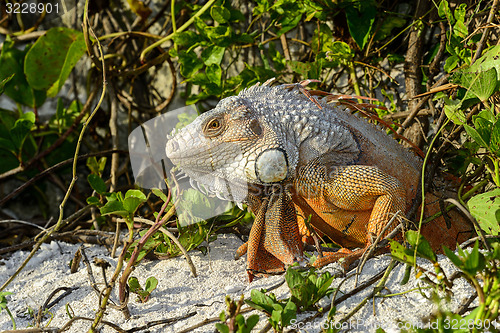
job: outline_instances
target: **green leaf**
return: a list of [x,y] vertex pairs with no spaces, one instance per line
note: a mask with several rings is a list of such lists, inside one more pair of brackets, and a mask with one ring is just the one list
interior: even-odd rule
[[271,314],[273,310],[273,306],[275,303],[273,299],[261,291],[254,289],[252,290],[251,291],[251,301],[245,300],[246,303],[250,306],[258,310],[264,311],[265,312],[269,314]]
[[481,137],[487,144],[486,148],[489,148],[489,145],[491,137],[491,132],[493,124],[488,120],[484,118],[479,115],[473,117],[473,121],[475,128]]
[[412,266],[408,264],[406,264],[405,267],[405,273],[401,281],[400,280],[400,285],[406,285],[410,279]]
[[137,293],[143,290],[137,278],[132,276],[128,280],[128,284],[131,292]]
[[461,268],[463,267],[463,263],[462,261],[455,253],[445,246],[443,246],[443,251],[444,253],[456,267]]
[[125,195],[125,199],[132,197],[137,198],[141,200],[143,201],[141,202],[145,202],[147,199],[146,195],[141,191],[139,190],[130,189],[132,190],[128,190]]
[[268,57],[272,60],[273,64],[273,68],[274,67],[276,71],[281,71],[285,69],[286,67],[287,62],[285,58],[282,54],[282,53],[278,51],[273,43],[272,42],[269,46],[268,53]]
[[477,239],[473,248],[469,254],[465,257],[463,269],[472,276],[474,276],[475,275],[485,267],[485,263],[484,256],[480,251],[479,253],[479,244]]
[[456,124],[458,125],[462,125],[466,122],[466,118],[464,113],[461,109],[462,105],[462,101],[460,100],[452,100],[446,97],[442,99],[445,101],[444,109],[445,113],[448,118]]
[[308,77],[307,74],[311,68],[312,67],[310,63],[305,63],[293,60],[289,62],[291,70],[296,73],[299,74],[304,77]]
[[34,124],[34,122],[30,120],[20,118],[15,122],[14,126],[11,130],[10,132],[11,138],[14,144],[18,150],[21,150],[25,140],[30,133],[32,128]]
[[340,41],[336,41],[326,45],[327,52],[327,56],[330,61],[337,62],[343,64],[347,62],[352,60],[354,56],[354,52],[347,43]]
[[0,292],[0,309],[5,309],[7,306],[7,298],[4,296],[10,295],[13,293],[11,292]]
[[275,309],[277,310],[273,310],[269,319],[271,323],[271,324],[275,330],[276,331],[278,331],[280,327],[281,318],[282,314],[282,309]]
[[455,10],[454,15],[456,22],[453,28],[453,31],[455,35],[461,38],[465,38],[468,34],[468,30],[467,27],[464,23],[464,21],[466,13],[467,6],[465,3],[461,3]]
[[241,328],[245,326],[245,319],[242,314],[238,314],[235,318],[235,322],[237,327]]
[[327,318],[331,320],[334,316],[336,313],[336,306],[332,306],[329,312],[328,313]]
[[372,1],[364,1],[357,3],[351,3],[351,5],[345,8],[345,11],[349,30],[351,35],[362,51],[367,42],[369,38],[373,25],[377,11],[376,8],[376,4]]
[[297,307],[293,301],[289,300],[284,309],[281,315],[282,320],[281,318],[282,327],[286,327],[290,324],[291,320],[296,318],[297,308]]
[[225,322],[226,320],[225,311],[222,311],[219,316],[219,318],[221,322]]
[[128,190],[125,195],[124,201],[123,202],[123,206],[125,210],[131,214],[135,213],[135,212],[139,206],[141,204],[147,200],[147,199],[144,193],[143,193],[139,190]]
[[221,85],[222,74],[222,70],[220,66],[219,65],[214,63],[207,67],[205,71],[206,71],[206,75],[209,80],[219,86]]
[[253,329],[252,328],[256,326],[259,321],[259,315],[258,315],[255,314],[248,317],[246,323],[247,321],[246,327],[248,328],[248,332],[249,332]]
[[190,77],[204,66],[203,62],[200,61],[197,56],[193,51],[187,51],[181,50],[178,54],[180,66],[180,71],[182,76],[188,78]]
[[218,331],[222,333],[229,333],[229,329],[227,325],[222,323],[216,323],[215,326]]
[[496,189],[491,191],[474,196],[467,203],[470,213],[478,222],[480,226],[487,234],[496,235],[500,234],[500,189]]
[[164,202],[167,202],[168,198],[163,191],[157,188],[153,188],[152,190],[153,194],[154,194],[158,197]]
[[[132,276],[128,280],[128,284],[131,292],[135,293],[139,296],[139,300],[143,303],[147,302],[151,293],[156,287],[156,284],[153,289],[148,290],[147,287],[147,281],[146,284],[146,290],[145,290],[141,287],[139,282],[138,279]],[[156,280],[154,277],[149,277],[148,280],[152,278]]]
[[86,162],[86,166],[88,167],[91,172],[97,175],[102,175],[102,174],[104,170],[107,159],[106,157],[101,157],[98,162],[97,159],[94,155],[93,157],[89,157]]
[[212,27],[208,26],[206,29],[207,36],[213,44],[217,45],[221,47],[228,47],[232,42],[233,29],[229,26],[224,25],[220,25],[216,27]]
[[420,234],[416,231],[412,230],[408,230],[405,235],[406,238],[411,246],[415,248],[418,240],[417,255],[427,259],[434,263],[437,262],[437,258],[428,241]]
[[217,22],[222,24],[225,23],[230,20],[231,16],[231,12],[227,9],[225,7],[219,6],[213,6],[210,11],[210,13],[213,19]]
[[[468,69],[469,72],[477,73],[486,71],[492,68],[496,68],[497,78],[497,86],[500,79],[500,62],[498,61],[500,54],[500,44],[490,48],[475,62]],[[497,88],[498,90],[498,85]]]
[[[477,97],[483,102],[487,100],[495,91],[497,86],[497,72],[494,66],[487,70],[474,72],[469,72],[469,69],[467,68],[461,71],[458,71],[451,76],[450,82],[455,83],[467,89],[467,95],[463,98],[466,99],[472,97]],[[472,93],[472,96],[467,96]]]
[[107,187],[103,179],[96,174],[89,174],[87,178],[88,181],[91,187],[98,193],[102,195],[103,194],[106,192]]
[[316,299],[318,301],[326,295],[329,289],[335,278],[335,276],[331,276],[329,272],[326,272],[321,275],[321,283],[319,288],[317,292],[317,296]]
[[90,205],[100,205],[100,202],[98,198],[93,196],[86,198],[86,202]]
[[11,74],[11,75],[5,78],[1,79],[0,86],[0,95],[3,94],[5,86],[14,76],[16,74]]
[[318,54],[321,52],[327,51],[327,47],[332,43],[334,39],[332,30],[325,24],[320,24],[319,29],[316,29],[311,40],[311,48],[314,54]]
[[55,96],[63,85],[76,63],[84,53],[86,48],[82,33],[78,31],[62,27],[56,27],[50,29],[36,41],[26,55],[26,59],[24,65],[24,71],[27,80],[31,87],[38,90],[46,90],[49,96]]
[[192,31],[184,31],[182,32],[176,32],[173,37],[174,42],[178,45],[181,46],[188,47],[192,47],[202,40],[201,36]]
[[392,241],[390,242],[391,254],[395,259],[407,264],[414,265],[415,263],[415,259],[413,251],[404,247],[404,246],[400,244],[396,241]]
[[67,52],[65,60],[60,72],[59,77],[54,83],[47,91],[47,96],[52,97],[56,96],[61,89],[68,78],[71,72],[77,63],[86,51],[86,46],[84,40],[83,34],[79,34],[70,46]]
[[491,151],[499,156],[500,154],[500,116],[499,118],[494,124],[491,131],[490,148]]
[[281,25],[281,29],[276,32],[276,35],[279,36],[295,28],[301,20],[302,18],[302,14],[298,13],[297,14],[285,15],[282,18],[279,22]]
[[438,15],[442,18],[447,18],[450,24],[454,24],[455,22],[455,20],[453,16],[449,7],[448,1],[444,0],[441,0],[441,1],[438,7]]
[[34,90],[28,83],[24,74],[24,69],[25,56],[28,48],[22,51],[17,49],[8,36],[3,44],[0,56],[0,81],[15,75],[4,85],[4,93],[18,103],[32,107],[41,106],[44,102],[46,98],[46,93],[43,91]]
[[158,280],[153,276],[151,277],[149,277],[146,281],[145,290],[149,292],[150,293],[154,290],[155,290],[158,284]]
[[122,203],[118,200],[115,200],[107,202],[102,208],[101,206],[100,210],[101,214],[104,215],[115,214],[124,217],[128,216],[128,212],[124,207]]
[[485,148],[487,148],[490,146],[489,145],[479,133],[476,129],[466,124],[463,124],[464,127],[468,135],[476,142],[480,145]]
[[400,28],[405,26],[407,21],[402,17],[397,16],[393,15],[390,15],[384,19],[380,27],[376,33],[375,38],[375,40],[382,40],[390,36],[392,32],[392,30],[396,28]]
[[456,68],[460,60],[460,58],[456,55],[452,55],[445,59],[444,70],[448,73],[450,73],[452,70]]
[[233,40],[233,42],[237,43],[238,44],[249,44],[254,42],[255,40],[253,36],[247,33],[236,34]]
[[285,277],[287,284],[290,289],[294,289],[304,284],[304,280],[301,274],[296,270],[292,268],[288,268],[286,272]]

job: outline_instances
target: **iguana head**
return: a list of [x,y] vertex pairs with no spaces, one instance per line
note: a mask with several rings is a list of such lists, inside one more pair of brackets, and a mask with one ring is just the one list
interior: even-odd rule
[[289,171],[288,153],[284,144],[283,132],[278,124],[271,124],[267,118],[258,110],[252,101],[241,95],[226,98],[220,101],[215,108],[201,115],[185,128],[173,132],[169,137],[166,147],[166,154],[170,160],[199,185],[200,183],[209,191],[225,198],[229,197],[234,191],[234,185],[245,186],[249,183],[263,185],[271,184],[283,181],[287,178]]
[[226,98],[220,101],[215,108],[199,116],[194,122],[182,129],[171,134],[166,146],[166,153],[170,160],[194,181],[194,185],[201,184],[209,191],[229,198],[234,190],[228,188],[237,185],[246,189],[248,184],[269,185],[285,182],[294,178],[298,165],[304,165],[313,159],[321,157],[328,158],[330,164],[339,163],[348,164],[355,160],[359,154],[358,144],[350,130],[342,124],[341,113],[328,108],[326,113],[327,104],[316,97],[307,96],[300,85],[284,85],[271,87],[269,81],[261,85],[258,84],[242,91],[239,95]]

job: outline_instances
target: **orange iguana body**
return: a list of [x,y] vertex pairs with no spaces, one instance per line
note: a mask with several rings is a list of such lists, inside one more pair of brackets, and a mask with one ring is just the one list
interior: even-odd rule
[[[316,260],[314,265],[319,267],[344,257],[347,266],[359,257],[381,232],[396,212],[402,217],[408,212],[417,196],[421,162],[389,136],[363,119],[353,115],[339,104],[332,105],[327,95],[321,98],[310,96],[301,85],[287,85],[271,87],[266,83],[242,91],[240,95],[222,100],[215,109],[204,114],[170,139],[167,145],[167,156],[195,181],[204,185],[209,191],[227,197],[232,195],[226,189],[247,185],[249,189],[244,201],[256,215],[249,239],[238,251],[237,256],[248,254],[247,268],[250,280],[256,275],[283,272],[286,266],[302,258],[303,241],[309,234],[305,222],[309,219],[312,227],[342,247],[337,253],[330,253]],[[443,219],[438,219],[425,226],[422,232],[435,248],[443,244],[451,247],[470,236],[471,227],[457,214],[452,216],[452,227],[448,228]],[[440,209],[436,196],[428,195],[426,201],[426,215],[430,216]],[[202,161],[193,161],[197,153],[203,152]],[[399,224],[400,217],[386,232],[388,233]]]

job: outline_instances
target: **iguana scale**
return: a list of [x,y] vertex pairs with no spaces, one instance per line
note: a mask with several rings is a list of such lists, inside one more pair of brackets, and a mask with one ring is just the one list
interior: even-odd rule
[[[421,161],[384,132],[362,118],[352,114],[339,102],[332,103],[328,94],[311,96],[301,84],[271,86],[269,81],[243,90],[238,95],[222,99],[214,109],[202,114],[189,125],[169,136],[166,148],[167,157],[193,180],[194,186],[202,186],[210,193],[229,200],[235,197],[242,198],[256,216],[248,241],[237,250],[237,257],[247,253],[248,260],[247,269],[251,281],[254,275],[282,272],[286,266],[302,258],[304,240],[310,235],[306,221],[319,233],[327,236],[343,248],[336,253],[329,253],[313,262],[318,267],[345,257],[345,266],[357,259],[381,232],[396,211],[402,216],[410,209],[418,191]],[[447,228],[443,220],[437,220],[425,226],[422,232],[435,247],[445,244],[451,247],[468,236],[463,231],[471,230],[470,226],[455,215],[451,229]],[[427,196],[426,214],[430,215],[439,210],[435,196]],[[398,223],[385,232],[390,232]]]

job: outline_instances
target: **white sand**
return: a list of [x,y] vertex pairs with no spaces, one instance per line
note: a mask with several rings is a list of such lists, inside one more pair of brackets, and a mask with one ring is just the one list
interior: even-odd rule
[[[248,298],[252,289],[269,288],[282,281],[283,275],[260,279],[248,284],[245,259],[233,260],[234,254],[241,242],[235,235],[223,235],[210,245],[210,255],[204,255],[198,251],[190,251],[191,256],[198,273],[197,278],[193,277],[183,257],[160,261],[145,260],[138,265],[132,275],[137,277],[143,286],[149,275],[158,278],[158,286],[147,303],[138,303],[135,295],[131,293],[129,305],[132,318],[126,322],[121,312],[108,308],[104,320],[114,323],[124,329],[140,326],[152,321],[181,316],[194,312],[198,314],[173,324],[156,326],[148,330],[152,332],[176,332],[200,322],[206,318],[217,316],[225,309],[224,299],[227,294],[237,300],[242,293]],[[90,285],[85,265],[81,263],[77,273],[70,274],[69,263],[79,246],[53,242],[44,245],[23,271],[5,290],[14,293],[8,296],[8,306],[15,317],[18,329],[30,327],[34,321],[26,316],[28,306],[37,311],[52,291],[59,287],[74,287],[74,291],[50,309],[53,319],[45,319],[42,323],[48,327],[62,327],[69,319],[65,308],[67,303],[76,316],[94,318],[98,304],[98,298]],[[417,290],[387,298],[377,298],[368,302],[349,322],[353,332],[375,331],[374,326],[380,326],[388,332],[398,332],[397,320],[420,325],[421,319],[430,314],[435,306]],[[412,277],[406,286],[399,285],[404,273],[404,265],[398,265],[390,275],[385,294],[398,293],[416,288],[419,283],[425,287],[424,283]],[[112,274],[117,260],[111,258],[104,247],[86,245],[86,252],[92,264],[93,271],[98,283],[102,283],[101,270],[93,264],[93,257],[105,259],[113,266],[107,270],[108,280]],[[4,282],[15,270],[28,253],[18,251],[7,260],[0,260],[0,283]],[[338,305],[335,320],[340,320],[374,289],[375,284]],[[360,284],[388,266],[390,258],[386,255],[368,261],[362,273]],[[462,300],[472,294],[472,288],[462,279],[457,279],[453,289],[454,295],[449,305],[451,309],[456,309]],[[319,332],[327,316],[315,322],[303,324],[302,328],[310,332]],[[75,321],[67,332],[86,332],[91,322]],[[5,310],[0,315],[0,331],[12,329],[12,324]],[[354,279],[350,278],[341,287],[337,297],[354,289]],[[280,298],[289,297],[288,288],[285,284],[272,291]],[[195,332],[214,332],[216,324],[212,323],[195,330]],[[450,262],[441,257],[440,261],[447,274],[452,268]],[[262,315],[255,332],[266,324],[266,317]],[[299,314],[298,319],[310,317],[313,312]],[[115,330],[105,326],[102,332],[115,332]],[[321,301],[322,307],[330,303],[329,298]],[[330,265],[324,269],[332,271],[338,266]],[[343,280],[338,277],[334,282],[335,287]],[[117,300],[117,294],[113,292],[112,299]],[[430,295],[430,290],[423,290],[426,295]]]

